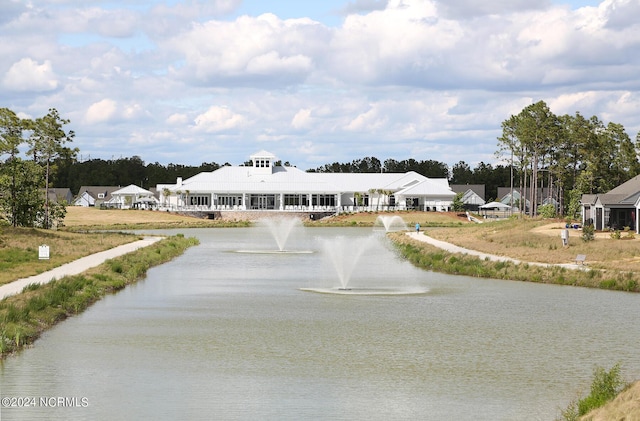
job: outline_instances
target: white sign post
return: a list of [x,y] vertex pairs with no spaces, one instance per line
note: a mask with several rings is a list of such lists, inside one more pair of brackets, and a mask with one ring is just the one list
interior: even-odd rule
[[49,246],[47,245],[43,245],[39,246],[39,259],[42,260],[48,260],[50,256]]

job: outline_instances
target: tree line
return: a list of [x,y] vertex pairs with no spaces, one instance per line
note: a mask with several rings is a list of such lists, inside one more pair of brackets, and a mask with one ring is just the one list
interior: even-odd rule
[[497,156],[508,162],[515,170],[513,181],[522,193],[522,199],[519,204],[523,210],[529,202],[531,215],[536,215],[541,189],[546,187],[562,214],[575,216],[579,209],[579,201],[582,195],[603,193],[640,174],[640,164],[638,157],[640,132],[634,143],[621,124],[611,122],[606,124],[596,116],[586,118],[578,112],[573,115],[556,116],[544,101],[539,101],[524,108],[519,114],[511,116],[502,123],[502,134],[498,139]]
[[[447,178],[451,184],[485,184],[486,200],[501,200],[497,195],[498,187],[513,187],[523,194],[517,205],[535,215],[542,191],[551,196],[561,214],[576,214],[582,194],[605,192],[640,173],[638,151],[639,133],[634,144],[621,124],[603,122],[597,117],[585,118],[580,114],[555,116],[544,101],[538,101],[502,122],[502,134],[498,139],[496,155],[504,164],[479,163],[473,168],[463,160],[450,167],[441,161],[412,159],[401,160],[367,157],[344,163],[336,162],[306,171],[347,173],[414,172],[433,178]],[[70,122],[61,117],[56,109],[50,109],[47,115],[34,119],[21,119],[9,108],[0,108],[0,211],[12,226],[48,226],[64,217],[64,206],[49,201],[49,197],[41,192],[53,187],[68,188],[76,195],[82,185],[102,185],[125,186],[133,184],[149,189],[159,184],[175,182],[178,177],[187,178],[205,171],[213,171],[230,163],[204,162],[198,166],[174,164],[145,163],[139,156],[108,160],[98,159],[78,160],[79,149],[67,146],[76,134],[63,128]]]

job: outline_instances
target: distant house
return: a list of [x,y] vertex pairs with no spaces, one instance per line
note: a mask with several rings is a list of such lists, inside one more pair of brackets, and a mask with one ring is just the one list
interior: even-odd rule
[[[524,202],[526,205],[526,211],[528,212],[531,204],[530,197],[531,189],[528,188],[521,193],[520,189],[515,187],[512,189],[509,187],[498,187],[497,194],[497,201],[514,206],[514,207],[519,208],[523,193],[524,195]],[[538,188],[536,194],[537,202],[537,206],[549,204],[554,204],[557,208],[558,204],[554,197],[555,191],[547,187],[542,188]]]
[[466,184],[460,185],[451,184],[450,187],[454,193],[458,194],[462,194],[462,201],[464,205],[465,210],[474,211],[478,211],[479,207],[480,206],[485,204],[485,185],[481,184],[475,185]]
[[128,186],[111,192],[111,199],[103,204],[107,207],[123,209],[153,209],[157,207],[159,202],[151,191],[142,188],[132,184]]
[[94,206],[100,206],[111,199],[111,193],[121,188],[120,186],[81,186],[77,195],[72,204],[75,206],[83,206],[87,207]]
[[73,200],[73,194],[69,188],[48,188],[48,197],[50,202],[62,203],[63,202],[66,204],[71,204]]
[[625,227],[629,227],[638,233],[638,214],[640,207],[640,175],[639,175],[603,194],[584,194],[581,199],[582,221],[583,225],[587,225],[592,224],[596,230],[615,229],[621,230]]

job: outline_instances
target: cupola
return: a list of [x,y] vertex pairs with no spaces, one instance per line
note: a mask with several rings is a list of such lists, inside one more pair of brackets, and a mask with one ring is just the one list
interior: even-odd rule
[[250,156],[252,163],[252,174],[271,174],[277,158],[276,156],[269,152],[262,150]]

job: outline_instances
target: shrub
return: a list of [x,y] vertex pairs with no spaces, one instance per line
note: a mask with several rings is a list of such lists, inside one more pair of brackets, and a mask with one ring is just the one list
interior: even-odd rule
[[601,367],[595,368],[589,395],[576,401],[572,401],[566,409],[561,411],[561,418],[556,420],[572,421],[576,421],[582,416],[588,413],[592,410],[602,406],[619,394],[628,385],[621,380],[620,369],[620,363],[613,366],[608,372]]
[[591,386],[590,395],[578,401],[578,411],[580,416],[585,415],[593,409],[603,406],[607,402],[612,399],[624,388],[625,384],[622,380],[620,374],[620,363],[613,366],[608,372],[601,367],[594,369],[594,377]]
[[588,225],[583,226],[582,231],[582,240],[585,242],[593,241],[595,238],[595,230],[593,225],[590,224]]
[[538,207],[538,214],[542,217],[547,219],[556,217],[556,210],[554,205],[552,204],[547,204]]

